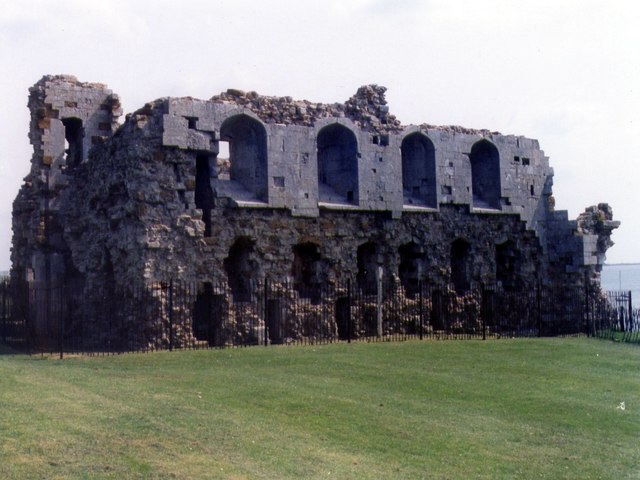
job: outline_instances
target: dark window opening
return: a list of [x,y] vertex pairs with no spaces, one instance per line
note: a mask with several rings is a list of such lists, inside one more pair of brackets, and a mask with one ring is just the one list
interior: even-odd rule
[[335,305],[335,318],[339,339],[346,340],[354,338],[355,330],[351,317],[351,305],[349,297],[342,296],[337,298]]
[[400,246],[398,251],[400,259],[399,270],[400,281],[407,295],[412,297],[419,292],[421,279],[425,278],[425,255],[423,250],[416,242],[411,242]]
[[501,192],[500,167],[500,160],[498,150],[493,144],[486,140],[480,140],[474,144],[471,150],[470,157],[472,180],[473,207],[499,209],[501,204],[500,200]]
[[62,120],[62,122],[65,128],[65,136],[66,146],[65,144],[66,165],[72,166],[76,166],[82,163],[83,159],[83,141],[84,133],[81,120],[77,118],[67,118]]
[[278,188],[284,188],[285,186],[285,178],[282,176],[277,176],[273,177],[273,185]]
[[464,240],[458,239],[452,243],[451,248],[450,260],[451,270],[451,283],[453,284],[456,291],[461,292],[468,290],[470,287],[470,244]]
[[284,320],[286,316],[285,311],[285,305],[281,298],[268,298],[266,306],[266,324],[269,343],[274,344],[281,344],[283,341],[283,334]]
[[92,147],[94,145],[99,145],[104,143],[106,137],[97,135],[92,135],[90,138],[91,143]]
[[252,280],[257,274],[257,263],[254,257],[255,253],[255,242],[247,237],[238,237],[230,249],[229,255],[224,261],[224,265],[234,302],[247,302],[251,300]]
[[520,161],[520,157],[518,156],[514,156],[514,162],[519,163]]
[[196,117],[186,117],[188,124],[188,129],[192,129],[195,130],[197,127],[197,122],[198,118]]
[[189,205],[187,201],[186,200],[185,190],[183,189],[178,189],[177,191],[179,200],[184,206],[185,210],[187,210],[189,209]]
[[321,289],[326,279],[325,273],[319,250],[319,245],[312,243],[297,244],[293,248],[294,258],[292,266],[292,274],[294,286],[298,293],[300,298],[310,299],[312,304],[319,304],[321,299]]
[[496,281],[501,283],[502,287],[506,290],[514,290],[520,287],[519,271],[521,260],[521,255],[512,241],[508,241],[496,246]]
[[322,129],[317,136],[318,162],[318,174],[320,201],[336,203],[358,203],[358,198],[355,194],[358,190],[358,157],[356,137],[352,131],[340,124],[332,124]]
[[198,153],[196,156],[196,179],[195,200],[196,208],[202,209],[202,218],[205,225],[205,237],[211,237],[211,210],[213,207],[213,201],[214,197],[210,179],[210,163],[211,155],[208,153]]
[[372,242],[368,242],[359,246],[357,252],[357,268],[358,266],[357,281],[359,286],[363,293],[369,295],[376,294],[377,290],[377,272],[379,264],[377,243]]
[[532,185],[534,184],[530,185],[530,192],[531,196],[534,196],[535,194],[534,185]]
[[379,144],[379,137],[377,135],[373,135],[372,138],[372,143],[375,144]]
[[180,167],[178,163],[173,163],[173,167],[175,178],[177,183],[182,183],[182,178],[180,170]]
[[420,132],[416,132],[405,137],[401,145],[403,190],[405,204],[416,204],[436,208],[437,204],[435,149],[430,139]]
[[525,157],[523,157],[522,160],[522,164],[523,166],[527,166],[530,165],[530,159]]
[[229,142],[220,140],[218,143],[218,154],[216,155],[216,159],[213,171],[212,172],[212,176],[221,180],[230,180],[230,172],[231,168],[229,150]]
[[[268,200],[267,144],[267,137],[265,128],[261,123],[248,115],[241,114],[229,118],[223,122],[220,131],[220,141],[218,147],[219,151],[218,156],[222,159],[221,142],[228,142],[229,154],[229,179],[236,181],[253,194],[259,199],[264,201]],[[223,169],[222,162],[216,161],[217,178],[223,179]]]
[[388,134],[382,134],[380,137],[380,145],[383,146],[388,146],[389,144],[389,140],[390,138]]
[[196,339],[208,342],[209,346],[221,346],[221,326],[223,325],[225,308],[225,295],[214,293],[213,287],[211,282],[204,282],[197,295],[193,311],[193,333]]

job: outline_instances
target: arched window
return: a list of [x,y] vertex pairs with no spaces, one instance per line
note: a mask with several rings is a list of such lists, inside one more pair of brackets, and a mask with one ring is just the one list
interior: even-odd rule
[[450,261],[451,273],[451,282],[456,290],[460,292],[470,289],[470,244],[462,239],[456,239],[451,245]]
[[258,121],[247,115],[241,114],[229,118],[222,123],[220,130],[220,139],[229,144],[230,179],[238,182],[259,199],[268,202],[267,141],[267,135],[264,126]]
[[404,194],[404,203],[420,205],[436,208],[437,204],[435,151],[434,146],[430,139],[419,131],[406,136],[403,140],[401,145],[403,190]]
[[484,139],[475,143],[471,150],[470,157],[472,181],[473,207],[485,208],[500,209],[501,186],[500,171],[500,160],[497,148],[490,142]]
[[235,302],[246,302],[251,300],[252,286],[252,281],[256,276],[257,263],[254,257],[254,252],[255,242],[247,237],[238,237],[230,249],[228,257],[224,261],[224,265],[228,280],[229,285]]
[[404,288],[407,295],[412,296],[419,292],[420,284],[420,280],[425,277],[425,264],[424,266],[425,255],[423,250],[416,242],[411,242],[400,246],[398,251],[400,259],[399,270],[399,275],[401,283]]
[[323,128],[318,134],[317,141],[318,176],[320,201],[335,203],[349,203],[358,205],[358,170],[357,141],[353,132],[340,124],[333,124]]

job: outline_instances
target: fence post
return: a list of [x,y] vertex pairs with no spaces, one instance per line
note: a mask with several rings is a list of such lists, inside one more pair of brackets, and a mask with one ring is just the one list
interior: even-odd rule
[[346,320],[347,326],[347,342],[351,344],[351,332],[352,328],[351,315],[351,280],[350,277],[347,281],[347,316]]
[[[8,323],[7,318],[7,310],[6,305],[8,285],[6,280],[2,282],[2,328],[3,343],[6,343],[7,327]],[[14,301],[15,303],[15,298]]]
[[489,307],[489,302],[490,298],[487,294],[487,291],[483,283],[480,290],[481,294],[481,309],[482,331],[482,339],[486,341],[486,332],[487,318]]
[[442,300],[441,291],[438,289],[431,291],[431,307],[430,322],[432,327],[434,331],[439,330],[443,330],[444,328],[441,317],[442,317]]
[[633,330],[632,326],[633,324],[633,315],[632,296],[632,292],[631,289],[628,293],[628,310],[629,314],[628,315],[629,323],[629,327],[627,330],[631,331]]
[[[58,309],[58,317],[57,319],[59,327],[59,350],[60,348],[59,357],[61,361],[64,356],[64,320],[60,309]],[[60,283],[58,292],[59,298],[59,305],[61,307],[65,292],[64,289],[64,284]]]
[[173,351],[173,281],[174,280],[170,279],[168,293],[168,298],[169,320],[169,351]]
[[32,285],[30,281],[20,281],[15,287],[19,295],[21,307],[20,315],[22,324],[21,329],[24,335],[28,354],[32,356],[34,349],[34,341],[32,329],[33,325],[32,314],[33,310],[31,302],[31,297]]
[[419,279],[419,332],[419,336],[420,340],[423,340],[424,318],[423,305],[423,284],[422,279]]
[[542,302],[541,295],[542,295],[541,291],[542,287],[540,282],[538,282],[537,289],[537,309],[538,337],[542,337]]
[[376,314],[377,320],[377,334],[378,338],[382,338],[382,275],[383,273],[382,266],[377,266],[377,274],[376,278],[377,282],[377,316]]
[[264,282],[264,313],[263,318],[264,316],[264,346],[268,346],[269,333],[268,320],[268,278],[265,277]]
[[589,321],[590,314],[589,303],[589,284],[588,279],[585,283],[585,323],[583,329],[586,330],[587,336],[590,336]]
[[632,292],[628,290],[628,312],[626,316],[626,322],[622,341],[625,342],[629,341],[633,333],[633,319],[632,296]]
[[[591,322],[587,326],[590,330],[590,336],[596,337],[596,318],[600,313],[600,299],[596,297],[591,313]],[[598,289],[596,293],[601,291]]]

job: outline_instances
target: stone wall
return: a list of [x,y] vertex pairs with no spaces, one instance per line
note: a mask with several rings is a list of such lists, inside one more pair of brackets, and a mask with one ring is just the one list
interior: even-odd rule
[[[294,215],[318,216],[318,207],[356,207],[360,210],[389,211],[397,218],[407,209],[424,207],[438,210],[439,204],[466,204],[477,210],[488,208],[506,213],[516,213],[540,235],[544,235],[545,214],[538,206],[546,197],[545,187],[553,174],[543,153],[535,140],[483,130],[470,130],[457,127],[403,126],[388,111],[382,86],[364,86],[344,104],[324,105],[278,97],[262,97],[252,92],[246,94],[233,90],[204,102],[192,99],[168,99],[163,117],[163,145],[218,155],[218,142],[226,140],[222,134],[224,123],[239,117],[263,130],[266,141],[266,195],[258,196],[240,178],[238,182],[214,179],[216,191],[243,204],[261,202],[276,208],[290,208]],[[339,188],[331,181],[320,181],[324,150],[317,140],[323,133],[329,148],[334,140],[344,145],[350,137],[355,145],[353,153],[342,152],[341,156],[353,164],[353,169],[335,173],[354,176],[350,199],[346,189]],[[416,138],[433,152],[433,173],[426,172],[412,183],[403,172],[403,163],[425,153],[415,151]],[[482,183],[489,184],[495,193],[488,203],[473,193]],[[496,159],[495,168],[486,167],[485,150],[494,150]],[[473,185],[473,177],[486,179]]]
[[[102,85],[81,83],[71,76],[46,77],[32,87],[29,104],[32,114],[30,137],[34,148],[30,172],[14,204],[13,279],[49,284],[62,281],[90,297],[108,295],[112,285],[138,285],[171,278],[199,282],[228,280],[232,291],[239,296],[248,278],[292,279],[301,288],[317,288],[321,283],[355,277],[365,289],[380,266],[386,278],[399,277],[407,286],[418,281],[463,289],[475,284],[500,284],[509,289],[528,288],[539,283],[558,288],[596,278],[616,222],[605,204],[589,210],[576,222],[554,207],[551,167],[536,140],[484,130],[418,125],[403,126],[390,112],[384,97],[385,88],[374,85],[362,87],[344,104],[322,104],[231,90],[205,101],[189,98],[164,98],[148,103],[118,126],[119,99]],[[227,142],[231,158],[222,159],[219,151]]]
[[87,162],[91,148],[108,140],[118,126],[117,120],[121,113],[119,98],[102,84],[83,83],[71,76],[45,76],[30,89],[28,106],[31,112],[31,121],[29,135],[34,151],[31,161],[31,169],[13,205],[13,233],[12,260],[14,275],[22,279],[50,281],[63,277],[66,271],[74,266],[68,264],[68,254],[64,234],[65,226],[60,214],[69,206],[60,199],[63,193],[76,176],[74,171]]

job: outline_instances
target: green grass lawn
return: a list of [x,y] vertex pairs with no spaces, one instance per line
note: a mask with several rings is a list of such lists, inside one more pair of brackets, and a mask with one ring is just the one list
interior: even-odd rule
[[640,349],[636,346],[584,339],[419,342],[283,347],[68,358],[62,361],[53,358],[0,354],[0,479],[44,478],[181,478],[276,479],[285,478],[384,479],[416,478],[443,479],[487,478],[608,479],[640,478]]

